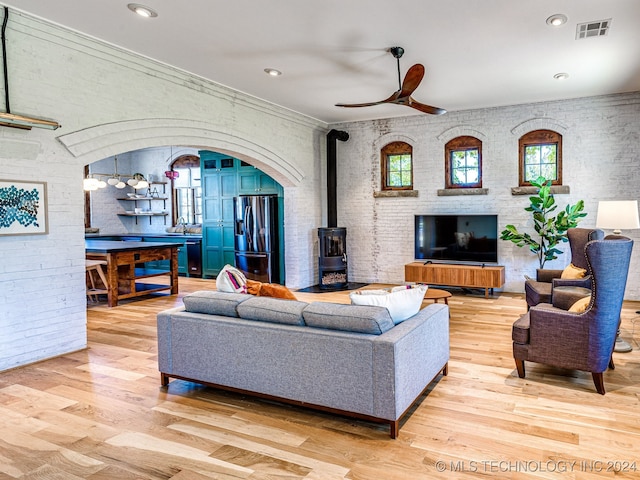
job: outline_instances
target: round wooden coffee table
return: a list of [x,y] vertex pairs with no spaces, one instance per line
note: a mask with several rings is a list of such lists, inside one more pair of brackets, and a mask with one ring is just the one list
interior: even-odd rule
[[440,299],[444,299],[444,303],[448,305],[448,300],[452,295],[450,292],[443,290],[429,287],[426,292],[424,296],[424,300],[433,300],[436,304]]

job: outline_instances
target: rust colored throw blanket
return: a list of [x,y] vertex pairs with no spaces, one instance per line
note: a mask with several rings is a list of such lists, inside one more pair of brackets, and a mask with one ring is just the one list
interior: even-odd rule
[[272,283],[264,283],[248,279],[247,280],[247,293],[252,294],[250,295],[280,298],[292,300],[298,300],[295,296],[286,286]]

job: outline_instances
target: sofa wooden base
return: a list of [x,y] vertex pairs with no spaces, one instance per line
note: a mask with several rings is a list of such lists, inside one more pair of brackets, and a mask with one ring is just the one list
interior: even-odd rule
[[390,438],[395,439],[399,435],[400,421],[408,412],[429,387],[429,386],[437,377],[440,373],[444,376],[448,375],[448,363],[445,364],[436,376],[429,383],[422,393],[418,396],[410,407],[396,420],[391,420],[379,418],[361,414],[308,403],[280,397],[240,389],[223,385],[214,384],[167,373],[160,372],[162,387],[168,387],[171,378],[197,383],[214,388],[243,394],[303,407],[346,416],[376,423],[388,424],[390,428]]

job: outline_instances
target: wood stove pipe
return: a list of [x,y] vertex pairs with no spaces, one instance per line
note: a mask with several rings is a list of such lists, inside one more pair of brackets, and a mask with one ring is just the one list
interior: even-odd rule
[[9,99],[8,67],[7,66],[6,43],[6,29],[9,13],[8,7],[4,6],[4,16],[1,31],[1,45],[2,49],[3,69],[4,84],[5,98],[5,107],[7,113],[11,113]]
[[327,135],[327,188],[328,228],[337,228],[337,144],[336,140],[346,141],[350,138],[348,132],[331,129]]

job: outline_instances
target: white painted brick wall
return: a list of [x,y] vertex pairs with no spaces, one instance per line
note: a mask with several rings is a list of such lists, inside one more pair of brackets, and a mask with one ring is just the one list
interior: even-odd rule
[[[326,226],[325,149],[328,126],[173,69],[22,15],[15,15],[9,29],[13,110],[58,120],[64,127],[57,131],[0,129],[0,168],[5,179],[48,181],[50,234],[43,236],[0,237],[0,371],[86,346],[82,175],[84,165],[140,148],[180,145],[223,151],[245,158],[278,180],[285,188],[285,228],[287,284],[293,288],[317,284],[317,227]],[[517,183],[517,138],[511,130],[530,119],[550,119],[565,126],[565,183],[571,186],[571,195],[558,196],[561,204],[584,199],[591,214],[582,224],[593,227],[598,199],[637,198],[637,172],[640,93],[607,97],[450,113],[441,117],[419,116],[333,126],[350,133],[350,141],[338,143],[338,226],[347,227],[350,281],[403,282],[403,265],[413,259],[413,214],[458,211],[500,213],[500,227],[508,223],[525,224],[527,197],[512,197],[509,189]],[[484,135],[484,184],[490,195],[478,197],[437,197],[436,191],[444,185],[443,134],[453,128],[476,130]],[[373,199],[373,191],[379,189],[379,143],[383,137],[411,137],[416,161],[415,178],[419,198]],[[521,291],[523,273],[532,274],[536,263],[528,252],[500,242],[500,263],[507,265],[507,290]],[[627,298],[640,299],[637,247],[634,254]],[[95,205],[97,215],[107,215]],[[634,239],[639,232],[628,232]]]
[[[158,164],[157,156],[165,153],[164,145],[181,145],[223,151],[248,160],[278,180],[287,190],[286,212],[287,278],[293,288],[313,284],[314,264],[307,247],[322,213],[318,177],[326,125],[173,69],[20,14],[14,16],[8,30],[11,62],[12,104],[14,112],[55,119],[63,125],[58,131],[0,129],[0,168],[4,179],[48,181],[49,235],[0,237],[0,371],[86,347],[85,265],[82,179],[84,166],[119,154],[119,169],[124,173],[131,173],[127,152],[150,147],[148,159],[136,160],[136,171],[161,174],[166,168]],[[113,215],[112,207],[123,208],[111,189],[95,193],[93,208],[96,222],[107,234],[142,230],[142,225]],[[153,231],[165,231],[162,219],[153,219]],[[106,173],[112,171],[112,162],[105,160]],[[104,165],[93,166],[101,171]]]
[[[552,128],[563,133],[563,183],[570,186],[571,194],[555,196],[560,208],[584,199],[588,215],[579,226],[595,227],[598,200],[639,199],[637,169],[640,147],[640,93],[629,94],[448,113],[438,117],[424,115],[379,121],[348,123],[333,126],[350,134],[349,142],[339,144],[338,179],[339,208],[337,224],[348,229],[350,281],[399,283],[404,280],[404,265],[414,259],[413,218],[415,214],[444,213],[498,213],[500,230],[510,223],[534,233],[530,216],[524,209],[529,203],[528,196],[512,196],[509,189],[518,183],[518,140],[522,129]],[[475,133],[483,139],[483,187],[490,189],[488,195],[437,197],[437,190],[444,188],[444,144],[454,136]],[[420,195],[416,198],[373,198],[373,192],[380,189],[380,147],[402,136],[414,139],[414,183]],[[523,275],[535,276],[537,258],[527,250],[518,248],[509,242],[499,241],[499,262],[506,266],[506,291],[523,291]],[[635,246],[626,294],[627,299],[640,299],[640,279],[636,274],[640,260],[640,249]],[[550,268],[563,268],[571,259],[563,254],[557,261],[546,264]],[[637,241],[640,231],[623,232]]]

